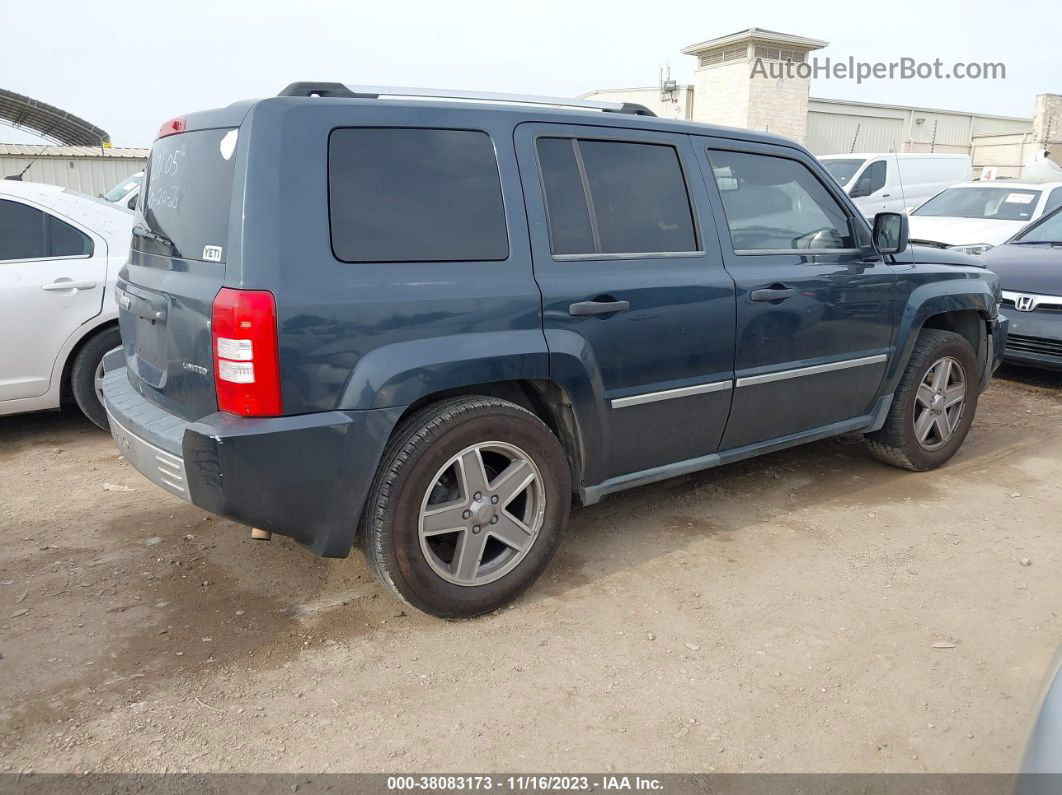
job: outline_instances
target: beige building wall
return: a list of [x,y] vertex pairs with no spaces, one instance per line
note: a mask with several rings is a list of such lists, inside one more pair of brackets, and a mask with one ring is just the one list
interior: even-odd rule
[[756,75],[749,82],[749,102],[747,128],[784,136],[804,144],[807,132],[810,80],[797,78],[772,79]]
[[693,120],[734,127],[748,127],[750,96],[749,66],[747,58],[729,63],[699,67],[694,74]]
[[1050,158],[1056,162],[1062,164],[1062,95],[1052,94],[1037,95],[1033,119],[1033,136],[1039,147],[1051,152]]
[[1044,94],[1036,97],[1033,117],[1027,127],[1021,130],[999,129],[990,125],[982,125],[979,130],[972,138],[972,157],[975,174],[979,174],[985,168],[995,168],[998,176],[1021,178],[1025,176],[1026,165],[1040,152],[1049,150],[1051,159],[1062,166],[1062,95]]

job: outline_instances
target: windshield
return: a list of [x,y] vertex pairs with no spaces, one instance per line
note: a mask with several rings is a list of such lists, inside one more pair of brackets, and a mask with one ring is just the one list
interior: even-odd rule
[[110,202],[120,202],[128,193],[142,184],[144,177],[144,173],[140,172],[122,181],[101,195],[102,198]]
[[181,258],[223,262],[228,233],[237,131],[233,129],[210,129],[177,134],[157,140],[152,148],[142,202],[144,222],[150,234],[138,234],[134,227],[134,247],[138,250]]
[[1047,243],[1062,243],[1062,211],[1058,211],[1046,218],[1040,223],[1029,229],[1023,231],[1015,238],[1015,242],[1032,243],[1040,242]]
[[846,186],[858,170],[862,167],[866,160],[862,159],[827,159],[821,161],[823,165],[826,169],[842,187]]
[[949,217],[1015,221],[1031,220],[1042,191],[1001,187],[977,187],[975,188],[950,188],[932,198],[911,214],[916,216]]

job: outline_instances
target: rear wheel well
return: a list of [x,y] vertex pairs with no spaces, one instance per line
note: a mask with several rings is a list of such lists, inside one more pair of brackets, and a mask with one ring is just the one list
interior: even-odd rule
[[64,364],[60,384],[60,400],[63,404],[73,401],[73,393],[70,380],[74,362],[85,345],[100,334],[112,329],[118,329],[118,320],[113,320],[102,324],[83,336],[75,345],[68,354]]
[[469,385],[430,394],[422,397],[406,408],[395,427],[416,411],[428,405],[445,399],[466,395],[483,395],[507,400],[533,413],[547,425],[560,442],[565,452],[572,481],[572,490],[576,491],[584,465],[584,454],[581,438],[570,397],[564,389],[554,382],[546,380],[528,379]]

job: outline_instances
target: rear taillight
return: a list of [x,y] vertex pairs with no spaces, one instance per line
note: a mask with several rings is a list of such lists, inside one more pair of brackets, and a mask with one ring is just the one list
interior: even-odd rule
[[185,117],[177,117],[167,121],[160,127],[157,138],[162,138],[171,135],[183,132],[186,128],[186,121]]
[[219,410],[244,416],[272,416],[282,414],[275,300],[271,292],[223,288],[214,299],[212,310],[212,340],[215,384]]

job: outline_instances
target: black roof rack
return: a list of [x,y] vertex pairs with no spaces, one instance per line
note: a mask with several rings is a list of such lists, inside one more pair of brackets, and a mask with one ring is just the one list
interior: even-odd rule
[[383,97],[398,97],[449,100],[464,100],[512,104],[527,104],[591,110],[646,116],[656,116],[651,110],[641,104],[605,102],[596,100],[456,90],[450,89],[431,89],[381,86],[355,86],[332,82],[301,81],[290,84],[280,92],[278,96],[359,98],[377,99]]

